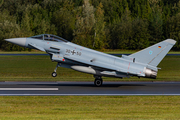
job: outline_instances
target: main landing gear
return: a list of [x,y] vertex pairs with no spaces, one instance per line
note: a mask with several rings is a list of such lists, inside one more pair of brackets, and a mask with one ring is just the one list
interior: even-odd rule
[[102,86],[103,82],[102,78],[100,77],[102,76],[94,76],[95,79],[94,84],[94,85],[98,87]]
[[53,73],[52,72],[52,77],[56,77],[57,75],[56,71],[59,65],[59,63],[57,63],[57,65]]

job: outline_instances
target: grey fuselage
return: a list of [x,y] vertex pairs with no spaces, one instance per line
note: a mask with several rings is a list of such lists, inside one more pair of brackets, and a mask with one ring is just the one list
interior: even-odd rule
[[[150,75],[148,76],[147,70],[149,70],[147,64],[138,63],[131,58],[127,56],[122,57],[122,58],[114,56],[100,52],[69,42],[60,41],[60,42],[36,39],[30,37],[26,39],[25,47],[33,49],[37,49],[40,50],[45,51],[50,54],[51,60],[59,63],[59,66],[76,70],[78,71],[96,75],[100,76],[119,77],[121,78],[126,77],[133,76],[146,77],[150,77]],[[151,70],[156,71],[157,74],[157,68],[152,66]]]

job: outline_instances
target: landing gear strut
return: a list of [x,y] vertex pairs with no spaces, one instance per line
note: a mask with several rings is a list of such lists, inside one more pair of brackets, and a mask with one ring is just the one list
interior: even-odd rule
[[59,63],[57,63],[56,67],[53,73],[52,72],[52,77],[56,77],[57,75],[56,71],[59,65]]
[[102,86],[103,82],[102,78],[100,77],[102,76],[94,76],[95,78],[94,85],[98,87]]

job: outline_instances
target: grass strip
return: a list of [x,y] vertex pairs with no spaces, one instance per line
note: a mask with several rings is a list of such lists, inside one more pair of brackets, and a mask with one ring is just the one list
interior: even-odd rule
[[179,96],[1,96],[0,99],[1,102],[0,107],[0,116],[1,120],[14,119],[22,120],[26,119],[28,120],[37,119],[41,120],[58,119],[180,119],[180,105]]

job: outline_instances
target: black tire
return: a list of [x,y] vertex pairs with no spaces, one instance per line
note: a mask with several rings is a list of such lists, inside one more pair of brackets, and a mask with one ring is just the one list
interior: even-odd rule
[[95,79],[94,84],[97,88],[98,87],[102,86],[103,80],[101,79]]
[[56,71],[55,73],[54,71],[52,74],[52,77],[56,77],[57,75]]

